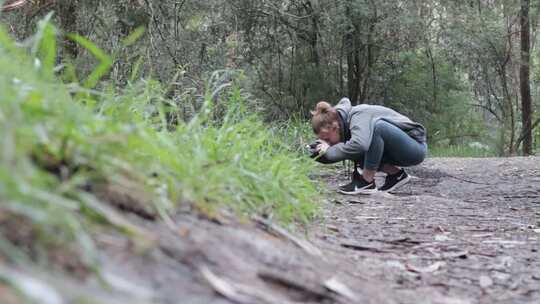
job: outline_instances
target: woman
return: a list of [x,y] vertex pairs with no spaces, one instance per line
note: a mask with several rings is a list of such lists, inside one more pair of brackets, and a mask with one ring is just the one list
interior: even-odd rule
[[[425,158],[427,153],[426,130],[421,124],[414,122],[407,117],[391,109],[381,106],[364,104],[352,107],[349,98],[344,98],[334,107],[324,101],[317,103],[315,111],[312,111],[312,126],[319,139],[318,143],[314,150],[314,155],[317,161],[324,163],[332,163],[348,159],[360,164],[363,170],[361,176],[356,170],[356,164],[351,183],[339,187],[338,191],[344,194],[367,194],[379,191],[392,191],[408,182],[410,178],[406,172],[401,168],[420,164]],[[377,171],[382,171],[387,174],[384,185],[377,189],[374,178]]]

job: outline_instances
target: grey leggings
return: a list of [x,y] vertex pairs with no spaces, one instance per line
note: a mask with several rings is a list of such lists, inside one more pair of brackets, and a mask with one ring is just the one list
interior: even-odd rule
[[359,160],[363,168],[370,170],[377,170],[382,168],[385,164],[403,167],[411,166],[420,164],[425,158],[427,154],[427,144],[418,142],[402,130],[394,125],[386,121],[378,120],[375,125],[372,140],[369,148]]

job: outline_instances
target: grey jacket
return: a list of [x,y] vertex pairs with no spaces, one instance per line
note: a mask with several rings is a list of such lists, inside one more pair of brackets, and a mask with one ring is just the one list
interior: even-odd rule
[[341,118],[341,142],[330,147],[324,155],[317,160],[324,163],[331,163],[347,159],[356,160],[364,154],[369,149],[373,135],[375,123],[380,120],[384,120],[398,127],[407,133],[407,134],[420,143],[426,143],[426,130],[421,124],[414,122],[407,117],[391,109],[381,106],[364,104],[352,107],[349,98],[342,98],[335,108],[338,112]]

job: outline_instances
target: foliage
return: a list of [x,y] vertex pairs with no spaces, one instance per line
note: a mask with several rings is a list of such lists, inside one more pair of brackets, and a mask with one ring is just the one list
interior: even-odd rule
[[490,147],[481,145],[450,145],[448,146],[434,146],[430,147],[429,152],[429,157],[472,157],[477,158],[490,157],[494,157],[498,156],[496,150]]
[[[64,33],[74,32],[95,42],[113,56],[115,63],[105,77],[122,86],[139,78],[154,78],[168,85],[165,93],[169,101],[185,111],[188,118],[205,100],[192,96],[205,94],[205,81],[216,69],[244,70],[246,89],[252,94],[262,117],[268,120],[307,119],[311,108],[320,100],[335,101],[346,95],[355,102],[383,104],[396,107],[429,127],[430,144],[439,144],[452,137],[462,137],[461,141],[469,141],[472,128],[479,138],[485,134],[485,129],[498,130],[499,136],[490,135],[491,144],[500,145],[500,154],[514,154],[519,147],[517,141],[521,131],[519,85],[519,27],[520,1],[484,0],[465,3],[434,0],[427,1],[307,0],[252,1],[246,0],[220,1],[177,1],[173,0],[117,1],[58,1],[50,7],[32,1],[23,9],[12,11],[3,17],[13,33],[22,39],[28,37],[37,17],[44,16],[52,8],[58,13],[52,17],[59,22]],[[63,59],[75,54],[73,59],[78,75],[90,75],[94,70],[95,60],[92,48],[73,47],[65,40],[60,47]],[[140,26],[149,29],[128,47],[123,41]],[[531,10],[531,33],[538,27],[539,7],[532,5]],[[537,94],[538,76],[531,83],[533,95]],[[539,52],[532,43],[531,53],[535,59]],[[533,63],[531,73],[538,74],[538,65]],[[457,118],[466,116],[466,120],[453,125]],[[95,83],[90,76],[88,85]]]
[[[85,39],[75,38],[100,57],[100,65],[84,85],[62,83],[51,71],[58,69],[52,65],[56,46],[55,28],[45,20],[31,40],[30,50],[11,41],[4,29],[0,28],[0,202],[1,217],[0,254],[16,259],[39,256],[43,248],[67,246],[77,241],[77,251],[85,256],[84,263],[94,265],[90,227],[107,223],[135,237],[141,237],[138,229],[107,213],[111,210],[96,194],[97,185],[107,184],[122,187],[126,182],[148,199],[140,202],[167,220],[168,213],[185,204],[191,204],[209,213],[225,206],[244,215],[263,214],[284,222],[310,220],[316,213],[317,192],[307,176],[312,164],[286,145],[248,108],[243,90],[233,86],[222,87],[220,95],[215,88],[207,88],[202,108],[188,121],[170,119],[181,114],[165,95],[167,90],[156,81],[140,80],[120,89],[110,85],[102,85],[103,90],[90,90],[112,59]],[[10,218],[22,218],[15,225],[27,224],[30,235],[10,234]],[[26,236],[31,240],[23,254],[17,249]],[[223,116],[216,115],[217,103],[222,104]]]

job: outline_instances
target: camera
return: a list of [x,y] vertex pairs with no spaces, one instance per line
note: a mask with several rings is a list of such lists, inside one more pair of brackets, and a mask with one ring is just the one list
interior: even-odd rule
[[319,140],[315,140],[315,141],[307,145],[306,144],[306,148],[311,155],[310,156],[310,157],[314,157],[318,156],[317,146],[321,144],[322,142]]

